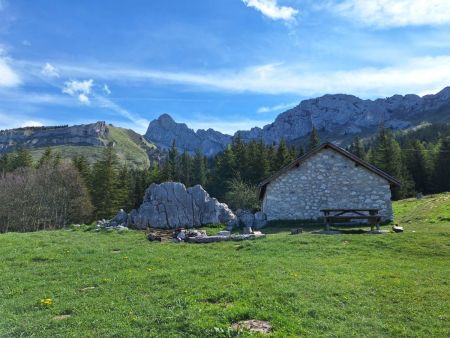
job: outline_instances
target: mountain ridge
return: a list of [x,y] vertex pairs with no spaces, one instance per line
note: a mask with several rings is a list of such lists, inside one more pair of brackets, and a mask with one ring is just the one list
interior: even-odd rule
[[306,143],[313,126],[317,129],[322,141],[329,141],[346,146],[355,136],[371,137],[382,122],[386,127],[398,130],[406,130],[427,123],[450,123],[450,86],[435,94],[427,95],[421,97],[415,94],[399,95],[372,100],[359,98],[353,95],[343,94],[327,94],[320,97],[304,100],[294,107],[278,115],[273,122],[264,126],[238,131],[233,135],[224,134],[211,128],[194,131],[184,123],[177,123],[169,114],[163,114],[150,122],[146,133],[142,136],[130,129],[116,127],[103,121],[89,124],[70,126],[30,127],[12,129],[0,131],[0,154],[10,152],[22,147],[31,149],[34,157],[39,156],[46,147],[56,148],[62,152],[63,157],[68,158],[75,155],[86,154],[92,162],[100,156],[102,147],[110,145],[116,146],[121,160],[139,166],[147,166],[150,160],[160,162],[174,141],[178,149],[192,154],[199,150],[205,155],[210,157],[224,150],[238,134],[243,141],[261,140],[267,144],[278,144],[283,137],[289,144],[300,145]]
[[146,139],[165,149],[169,148],[174,139],[179,150],[192,152],[200,148],[205,155],[211,156],[223,150],[238,133],[245,142],[262,139],[266,144],[278,144],[283,137],[288,143],[299,144],[304,143],[314,126],[319,132],[322,138],[340,144],[346,144],[351,136],[371,135],[381,123],[395,130],[401,130],[416,126],[423,122],[450,122],[450,87],[446,87],[439,92],[421,97],[415,94],[399,95],[372,100],[368,99],[361,99],[353,95],[343,94],[327,94],[317,98],[303,100],[296,106],[278,115],[273,122],[262,127],[255,127],[248,130],[237,131],[233,136],[221,133],[212,129],[195,131],[184,124],[176,123],[170,115],[165,114],[150,122],[149,127],[145,135]]
[[39,158],[44,152],[46,148],[50,148],[60,153],[63,159],[69,159],[81,155],[85,156],[89,162],[93,163],[100,158],[104,147],[111,146],[115,148],[119,158],[122,163],[127,163],[134,167],[148,167],[151,161],[160,162],[162,155],[157,147],[149,142],[141,135],[130,129],[121,128],[108,124],[104,121],[100,121],[93,123],[69,126],[25,127],[0,131],[0,155],[14,151],[20,148],[24,148],[29,149],[34,159]]

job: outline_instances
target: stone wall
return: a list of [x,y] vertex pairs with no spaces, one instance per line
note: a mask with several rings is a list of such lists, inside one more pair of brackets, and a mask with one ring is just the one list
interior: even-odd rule
[[305,161],[297,168],[293,168],[268,184],[263,201],[262,209],[269,220],[316,219],[322,216],[320,209],[327,208],[379,208],[383,220],[392,220],[391,191],[388,181],[331,149],[324,149]]

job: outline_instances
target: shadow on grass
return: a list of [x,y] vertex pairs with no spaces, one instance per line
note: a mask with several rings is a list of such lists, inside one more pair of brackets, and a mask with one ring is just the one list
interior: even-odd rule
[[[310,232],[320,231],[325,229],[325,224],[319,221],[315,220],[278,220],[276,221],[269,221],[267,226],[262,229],[263,233],[268,234],[273,234],[289,232],[294,229],[298,229],[300,228],[305,232],[309,233]],[[347,224],[337,225],[335,224],[329,228],[332,231],[338,231],[343,234],[362,234],[369,233],[371,229],[370,225],[362,223],[354,224]],[[384,223],[380,224],[381,228],[384,226],[393,225],[390,223]]]

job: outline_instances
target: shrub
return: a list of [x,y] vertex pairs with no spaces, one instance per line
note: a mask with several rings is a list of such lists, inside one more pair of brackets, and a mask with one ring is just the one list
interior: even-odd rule
[[12,172],[0,177],[0,232],[15,231],[31,231],[60,228],[74,222],[79,223],[89,220],[92,212],[92,207],[87,190],[77,170],[70,164],[61,164],[54,166],[46,165],[37,169],[33,168],[20,168]]
[[229,190],[226,194],[225,199],[227,203],[231,208],[235,210],[239,209],[254,210],[259,208],[259,201],[257,193],[257,187],[253,185],[249,184],[238,178],[233,178],[229,184]]

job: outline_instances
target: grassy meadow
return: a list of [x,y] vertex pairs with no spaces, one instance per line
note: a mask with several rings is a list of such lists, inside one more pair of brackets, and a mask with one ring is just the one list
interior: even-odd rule
[[450,307],[450,194],[441,194],[420,199],[403,200],[395,203],[396,222],[405,228],[405,233],[377,235],[348,234],[331,236],[310,234],[290,235],[288,226],[265,229],[269,235],[265,239],[243,242],[225,242],[202,245],[148,242],[143,231],[118,232],[88,232],[86,228],[30,233],[0,234],[0,337],[30,336],[41,337],[209,337],[245,336],[250,333],[230,331],[231,324],[240,320],[255,319],[269,321],[273,327],[271,335],[278,337],[449,337]]

